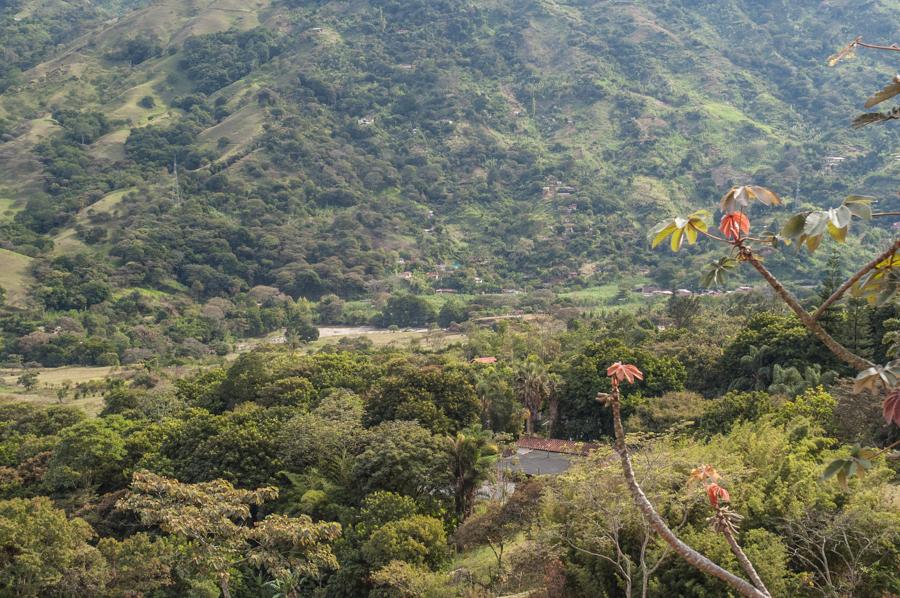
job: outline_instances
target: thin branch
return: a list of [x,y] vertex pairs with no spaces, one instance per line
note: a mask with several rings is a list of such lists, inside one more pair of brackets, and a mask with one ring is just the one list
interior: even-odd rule
[[750,583],[718,565],[685,543],[674,534],[654,508],[636,481],[625,439],[621,417],[618,386],[613,387],[611,406],[612,406],[616,441],[615,447],[620,456],[625,478],[637,507],[650,525],[675,552],[691,565],[701,571],[721,580],[744,596],[751,598],[768,598],[768,596]]
[[900,211],[888,211],[884,212],[875,212],[871,214],[871,218],[884,217],[893,217],[900,216]]
[[890,450],[899,445],[900,445],[900,438],[889,445],[881,449],[873,455],[870,459],[873,459]]
[[891,51],[900,51],[900,47],[896,44],[891,44],[890,46],[877,44],[873,44],[862,42],[861,38],[857,38],[854,43],[854,45],[867,48],[880,50]]
[[731,530],[725,527],[722,532],[742,568],[757,588],[762,592],[770,596],[770,594],[755,569],[752,563],[743,551],[732,534]]
[[845,292],[855,284],[867,273],[879,264],[893,255],[900,249],[900,237],[894,241],[891,247],[876,257],[866,264],[846,281],[827,298],[811,315],[812,320],[817,320],[830,306],[841,298]]
[[741,258],[751,264],[764,278],[778,295],[798,317],[805,327],[816,335],[834,355],[857,370],[862,371],[874,366],[870,361],[854,353],[839,343],[802,307],[794,296],[778,280],[747,247],[742,247]]
[[705,231],[698,229],[694,229],[707,237],[720,242],[728,244],[732,243],[723,238]]

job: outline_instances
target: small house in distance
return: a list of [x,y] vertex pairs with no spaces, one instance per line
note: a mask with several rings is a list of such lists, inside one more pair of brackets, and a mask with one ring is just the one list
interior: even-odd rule
[[530,476],[543,475],[558,475],[568,470],[574,460],[585,456],[598,447],[596,444],[581,442],[533,437],[524,437],[517,440],[515,453],[503,458],[501,465],[505,470],[520,472]]
[[493,364],[497,362],[497,358],[493,356],[485,356],[483,357],[477,357],[472,360],[472,363],[477,364]]

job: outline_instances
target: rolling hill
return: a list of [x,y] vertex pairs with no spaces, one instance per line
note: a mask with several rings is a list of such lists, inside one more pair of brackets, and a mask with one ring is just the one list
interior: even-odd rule
[[[19,72],[4,79],[0,101],[0,247],[41,264],[31,292],[32,304],[41,304],[41,289],[72,269],[58,259],[85,253],[112,290],[151,289],[189,304],[238,295],[261,285],[314,301],[332,293],[350,301],[399,287],[395,274],[410,270],[422,281],[413,292],[439,286],[462,291],[597,285],[648,270],[662,284],[692,285],[707,255],[698,250],[680,264],[645,251],[645,228],[673,212],[708,205],[733,183],[751,181],[779,190],[793,204],[833,205],[851,190],[891,199],[900,164],[890,127],[852,131],[848,125],[862,99],[892,71],[884,56],[866,55],[830,70],[824,59],[855,35],[887,42],[900,38],[900,5],[892,1],[850,2],[706,1],[392,1],[155,0],[90,4],[14,2],[2,11],[4,36],[45,26],[58,40],[18,57]],[[797,279],[817,281],[822,263],[803,259]],[[91,304],[82,300],[55,305],[57,309]]]

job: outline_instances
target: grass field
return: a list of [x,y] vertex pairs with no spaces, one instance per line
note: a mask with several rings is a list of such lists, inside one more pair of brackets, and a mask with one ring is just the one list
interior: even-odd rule
[[[584,308],[616,308],[633,309],[652,301],[658,301],[658,299],[649,299],[631,291],[635,287],[646,283],[647,279],[643,277],[631,277],[614,284],[601,285],[559,294],[560,298],[571,299],[576,306]],[[614,300],[623,288],[628,290],[621,301]]]
[[0,249],[0,284],[6,291],[8,304],[15,306],[22,306],[27,296],[27,288],[33,281],[30,272],[32,258],[21,254],[12,252],[4,249]]
[[[21,374],[22,370],[0,370],[0,401],[10,401],[25,402],[40,405],[58,404],[57,388],[65,384],[73,386],[80,383],[103,380],[115,370],[111,367],[64,367],[44,369],[38,374],[37,387],[31,391],[26,391],[16,383]],[[71,395],[63,400],[66,405],[78,407],[90,415],[96,415],[103,409],[103,401],[101,396],[93,395],[76,399]]]
[[261,108],[254,104],[249,104],[232,114],[216,125],[204,131],[198,136],[206,148],[218,151],[217,142],[222,138],[227,138],[230,143],[226,146],[220,160],[227,157],[246,147],[263,132],[264,114]]

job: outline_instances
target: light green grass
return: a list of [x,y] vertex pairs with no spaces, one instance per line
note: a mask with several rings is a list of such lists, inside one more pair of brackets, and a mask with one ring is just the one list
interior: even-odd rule
[[89,251],[89,247],[76,237],[75,225],[89,223],[89,213],[112,213],[122,200],[126,194],[134,189],[129,188],[111,192],[93,204],[79,211],[72,226],[64,228],[53,238],[54,244],[53,255],[61,255]]
[[225,137],[231,142],[224,148],[221,160],[240,151],[251,144],[253,140],[263,133],[264,115],[263,109],[254,104],[248,104],[216,125],[203,131],[198,137],[206,148],[219,151],[217,145],[219,139]]
[[[5,393],[0,386],[0,403],[5,402],[22,402],[37,405],[51,405],[60,404],[54,391],[31,393]],[[102,396],[96,395],[75,399],[71,397],[64,400],[62,404],[78,408],[85,412],[88,416],[93,417],[97,416],[102,411],[104,404]]]
[[7,222],[11,221],[19,209],[14,199],[7,197],[0,197],[0,222]]
[[[559,297],[573,301],[576,306],[588,308],[603,307],[636,307],[653,300],[642,297],[639,293],[630,292],[635,287],[647,283],[648,279],[642,276],[624,277],[616,282],[568,292],[560,293]],[[619,303],[611,302],[618,294],[621,286],[628,289],[627,300]]]
[[27,256],[0,248],[0,284],[6,291],[8,304],[19,307],[23,306],[27,295],[28,287],[34,282],[30,272],[32,258]]

